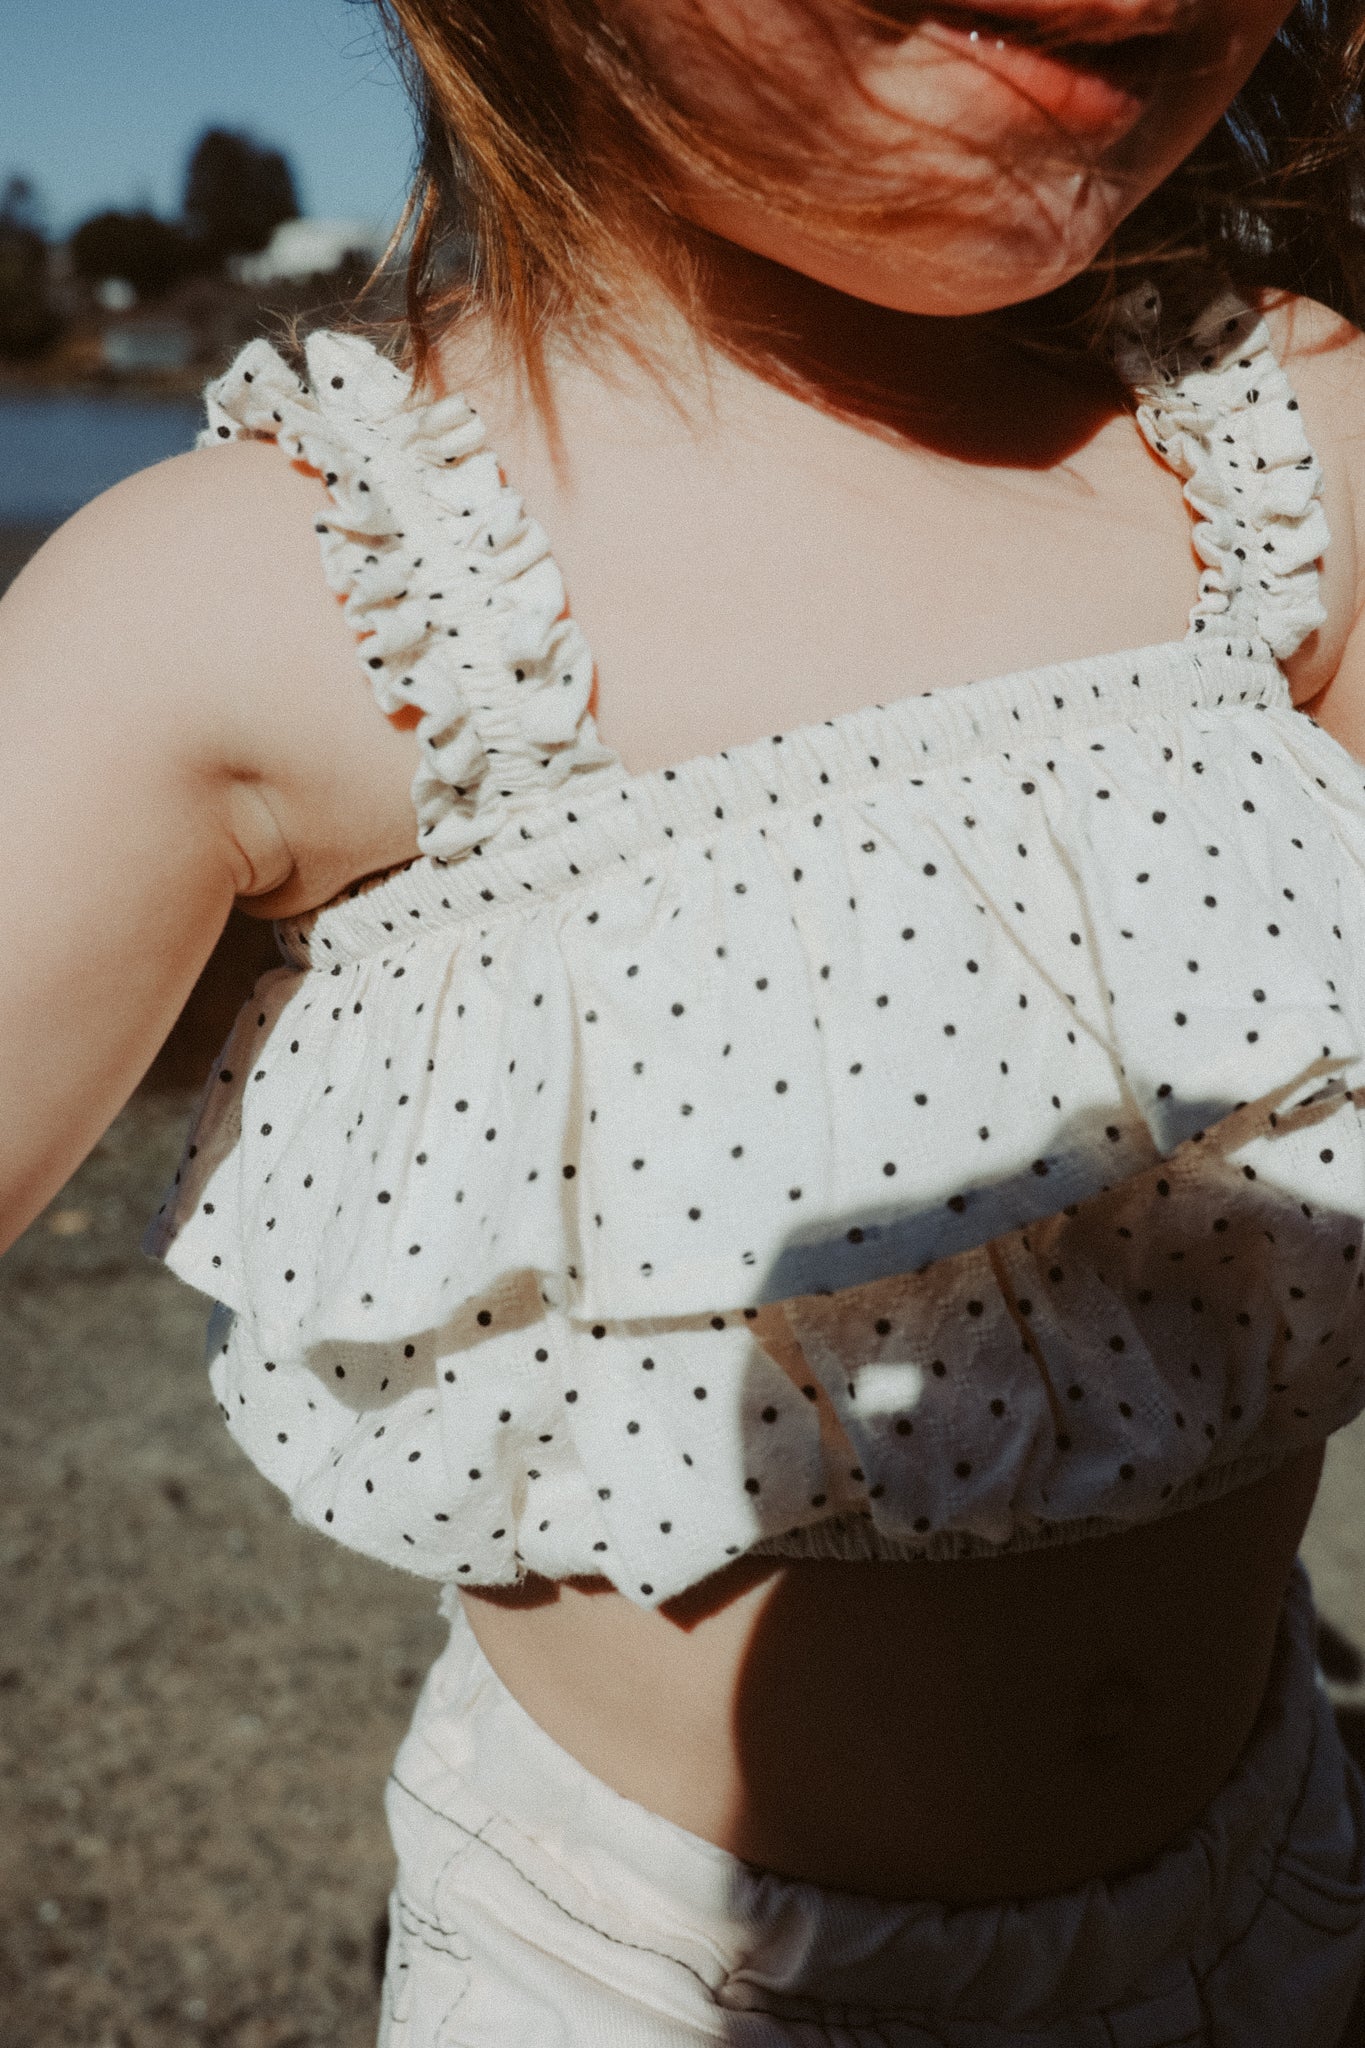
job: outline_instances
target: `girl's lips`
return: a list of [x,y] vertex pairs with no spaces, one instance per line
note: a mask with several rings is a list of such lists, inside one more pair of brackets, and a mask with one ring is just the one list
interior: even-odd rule
[[1117,40],[1048,45],[1029,36],[1031,24],[955,9],[924,18],[921,28],[939,45],[968,61],[1012,91],[1019,101],[1067,136],[1094,141],[1114,139],[1129,130],[1144,110],[1164,61],[1169,63],[1171,37],[1150,34]]

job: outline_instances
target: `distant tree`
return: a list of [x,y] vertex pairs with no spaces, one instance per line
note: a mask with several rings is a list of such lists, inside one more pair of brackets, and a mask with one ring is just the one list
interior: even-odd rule
[[39,355],[56,337],[62,325],[48,294],[48,248],[40,228],[40,211],[34,186],[24,177],[11,176],[0,191],[0,356],[18,361]]
[[261,147],[245,134],[214,128],[206,131],[193,149],[187,169],[183,209],[187,224],[216,262],[235,254],[254,254],[265,248],[276,226],[300,215],[293,175],[283,153]]
[[182,228],[147,211],[127,212],[109,210],[91,217],[79,226],[70,240],[71,265],[76,274],[94,283],[114,277],[126,279],[142,298],[155,298],[204,267],[204,254],[194,238]]
[[0,221],[6,225],[24,228],[45,238],[44,210],[36,185],[23,174],[10,174],[0,189]]

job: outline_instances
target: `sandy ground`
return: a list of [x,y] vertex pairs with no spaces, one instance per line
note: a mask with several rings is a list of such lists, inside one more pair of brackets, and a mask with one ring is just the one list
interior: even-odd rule
[[204,1302],[138,1253],[136,1241],[177,1154],[188,1098],[139,1097],[56,1202],[0,1264],[0,1565],[0,2040],[6,2048],[165,2048],[193,2043],[236,2048],[371,2048],[376,2024],[376,1932],[391,1874],[380,1792],[421,1676],[443,1639],[432,1587],[352,1556],[304,1531],[227,1439],[202,1370]]

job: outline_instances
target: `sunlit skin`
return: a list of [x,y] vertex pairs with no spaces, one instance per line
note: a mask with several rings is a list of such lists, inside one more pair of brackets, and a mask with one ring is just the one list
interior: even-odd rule
[[[1143,446],[1116,380],[1039,361],[998,333],[989,316],[1073,276],[1217,118],[1287,12],[1279,0],[1091,0],[1068,7],[1001,0],[977,45],[967,9],[939,21],[906,6],[896,31],[850,38],[835,66],[792,0],[696,0],[750,52],[740,69],[703,65],[683,33],[686,0],[615,0],[693,110],[737,116],[774,46],[818,94],[822,118],[800,132],[813,184],[874,160],[897,205],[856,249],[695,181],[673,193],[677,233],[696,239],[718,351],[679,346],[663,384],[617,352],[551,351],[559,443],[475,324],[442,338],[447,373],[474,395],[507,471],[553,536],[573,608],[597,656],[597,724],[629,770],[643,770],[899,695],[1182,635],[1198,577],[1179,485]],[[964,1900],[1028,1894],[1122,1867],[1184,1826],[1225,1777],[1259,1701],[1283,1586],[1318,1481],[1313,1451],[1252,1488],[1132,1535],[971,1566],[739,1564],[651,1614],[597,1580],[465,1600],[497,1671],[558,1742],[620,1790],[757,1863],[853,1889]],[[0,602],[0,715],[7,787],[0,828],[0,1013],[0,1244],[13,1237],[56,1192],[145,1072],[235,901],[259,915],[295,914],[414,854],[413,738],[378,715],[318,563],[313,523],[326,491],[264,443],[178,457],[110,491],[61,529]],[[1326,474],[1328,621],[1290,665],[1293,694],[1365,759],[1365,635],[1358,535],[1365,498],[1365,341],[1321,308],[1286,299],[1266,308]],[[1150,73],[1074,46],[1156,33]],[[1047,59],[996,41],[1003,18],[1055,38]],[[1118,1713],[1123,1770],[1103,1743]]]

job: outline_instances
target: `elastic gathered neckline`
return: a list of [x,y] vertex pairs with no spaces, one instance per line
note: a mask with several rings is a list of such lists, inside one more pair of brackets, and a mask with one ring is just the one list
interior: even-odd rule
[[669,842],[732,829],[769,811],[966,767],[976,757],[1034,758],[1050,737],[1082,727],[1143,723],[1188,712],[1290,708],[1289,685],[1279,665],[1244,642],[1196,643],[1186,638],[890,700],[659,769],[619,777],[542,806],[535,831],[476,849],[477,857],[448,862],[426,856],[277,927],[282,954],[294,965],[323,967],[390,951],[470,922],[479,926],[577,892]]

